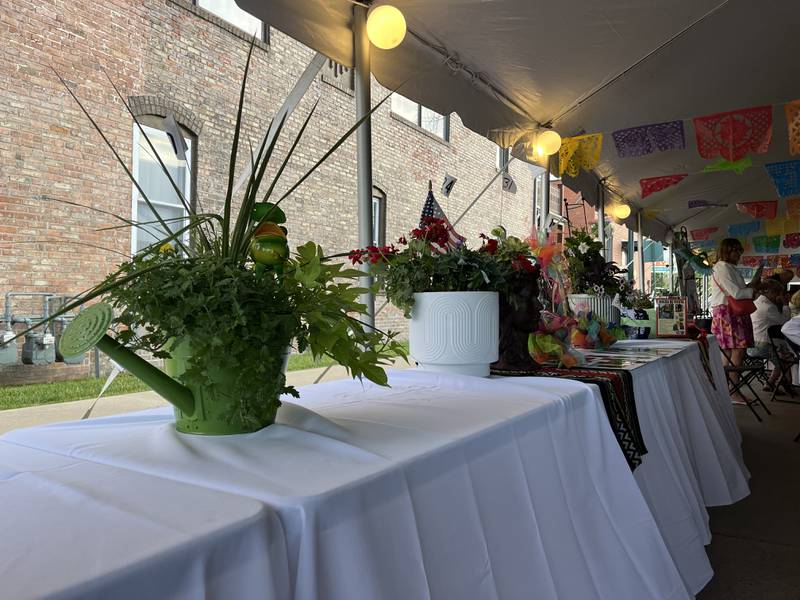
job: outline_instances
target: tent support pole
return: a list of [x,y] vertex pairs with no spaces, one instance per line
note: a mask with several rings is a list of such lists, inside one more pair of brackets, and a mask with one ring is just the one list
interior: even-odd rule
[[[357,187],[358,209],[358,237],[359,247],[363,248],[373,244],[372,185],[372,164],[371,119],[367,119],[356,131],[357,151]],[[371,109],[371,86],[370,45],[366,31],[367,10],[365,6],[355,5],[353,30],[354,38],[354,76],[357,119],[363,118]],[[360,302],[367,306],[367,313],[363,318],[368,325],[374,326],[375,315],[374,294],[369,292],[360,296]],[[362,287],[369,288],[373,281],[371,276],[366,275],[359,280]],[[369,267],[365,264],[360,267],[366,272]]]
[[602,184],[598,184],[598,204],[597,208],[598,216],[598,239],[602,246],[602,254],[604,259],[608,261],[608,255],[606,245],[605,218],[605,190]]
[[541,230],[548,233],[549,227],[550,203],[550,184],[551,162],[551,158],[549,155],[546,160],[547,167],[543,177],[544,179],[542,188],[541,217]]
[[627,277],[629,282],[635,281],[634,272],[634,233],[632,228],[627,228],[628,235],[627,242],[627,253],[626,257],[627,267]]
[[642,211],[637,212],[638,248],[638,263],[639,289],[646,292],[645,279],[645,268],[644,237],[643,232]]

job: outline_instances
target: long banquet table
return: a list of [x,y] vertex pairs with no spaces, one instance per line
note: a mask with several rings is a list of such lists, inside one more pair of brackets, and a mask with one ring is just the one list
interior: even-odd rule
[[[206,438],[176,433],[168,409],[12,431],[0,443],[20,451],[34,450],[130,474],[259,501],[279,519],[286,551],[287,593],[271,592],[256,580],[252,584],[268,598],[321,599],[469,599],[564,598],[631,600],[691,598],[712,575],[703,547],[710,539],[705,505],[730,503],[747,494],[747,478],[729,402],[692,366],[693,343],[680,354],[634,370],[637,406],[648,451],[641,466],[632,474],[608,425],[597,387],[567,380],[532,378],[483,379],[406,370],[390,373],[391,389],[347,380],[301,388],[301,400],[284,403],[276,425],[250,435]],[[263,552],[268,581],[281,582],[282,563]],[[124,547],[124,525],[108,531],[108,545]],[[12,565],[3,559],[14,547],[0,552],[0,580],[14,576]],[[85,481],[85,494],[104,488],[102,475]],[[3,529],[17,527],[4,514],[0,519]],[[205,598],[226,597],[208,588]],[[702,376],[687,379],[681,368]]]

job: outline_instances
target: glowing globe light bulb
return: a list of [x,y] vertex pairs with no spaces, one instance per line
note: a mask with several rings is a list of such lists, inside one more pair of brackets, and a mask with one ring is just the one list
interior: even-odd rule
[[623,220],[630,216],[631,212],[631,208],[628,204],[620,203],[612,206],[610,211],[612,216],[620,220]]
[[371,43],[378,48],[385,50],[391,49],[397,47],[404,39],[406,32],[406,21],[401,11],[395,7],[390,5],[381,5],[371,9],[368,14],[366,27],[367,35]]
[[535,142],[536,152],[540,157],[549,156],[558,152],[561,146],[561,136],[556,132],[552,130],[543,130],[537,136]]

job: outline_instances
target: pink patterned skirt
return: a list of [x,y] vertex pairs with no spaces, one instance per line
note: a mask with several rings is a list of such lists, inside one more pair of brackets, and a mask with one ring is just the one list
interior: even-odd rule
[[747,348],[754,346],[754,341],[752,323],[750,315],[738,316],[733,315],[727,305],[719,305],[712,308],[712,321],[711,332],[716,338],[720,346],[726,349]]

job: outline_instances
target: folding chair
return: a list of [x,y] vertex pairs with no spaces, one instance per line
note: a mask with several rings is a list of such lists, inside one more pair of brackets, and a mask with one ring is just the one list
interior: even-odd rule
[[[759,372],[763,373],[766,369],[766,361],[762,359],[758,359],[751,357],[745,360],[741,366],[734,366],[731,361],[731,353],[729,349],[720,348],[727,361],[724,370],[730,395],[738,393],[744,398],[746,405],[751,411],[759,422],[763,421],[753,406],[760,406],[768,415],[772,414],[752,386],[752,382],[759,377]],[[753,397],[751,400],[744,392],[745,387],[749,390]],[[734,378],[734,374],[738,375],[738,378]]]
[[775,386],[769,401],[775,401],[800,404],[800,401],[776,399],[776,395],[781,387],[788,393],[791,398],[795,398],[796,396],[792,379],[792,367],[800,362],[800,350],[797,345],[790,341],[786,337],[781,331],[781,325],[775,325],[769,327],[767,331],[772,349],[772,355],[776,360],[775,365],[779,370],[781,374],[779,381]]

